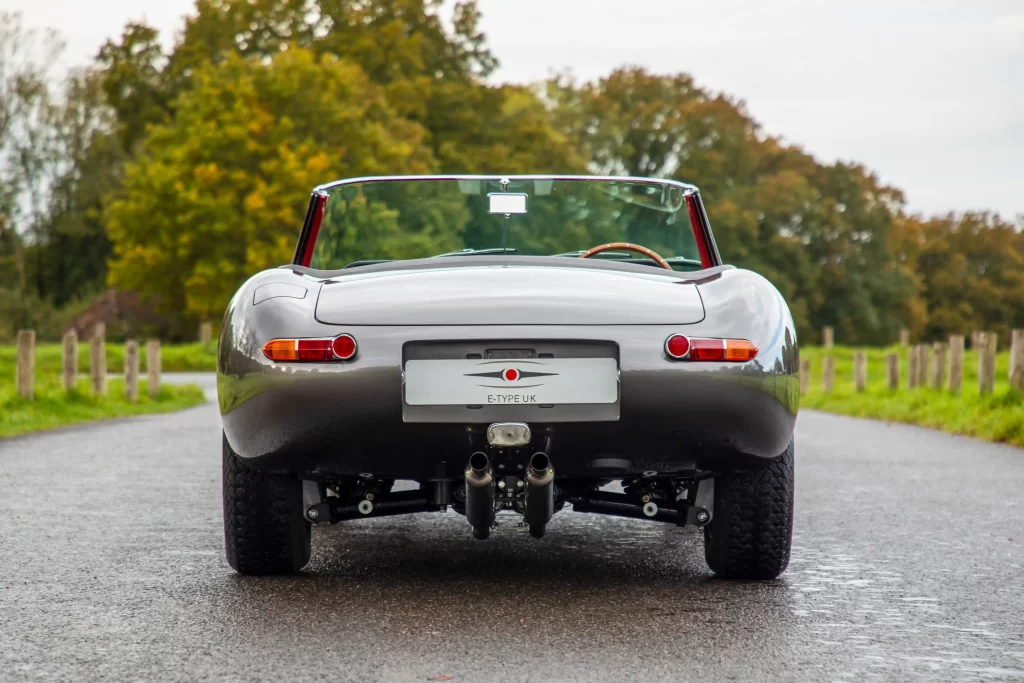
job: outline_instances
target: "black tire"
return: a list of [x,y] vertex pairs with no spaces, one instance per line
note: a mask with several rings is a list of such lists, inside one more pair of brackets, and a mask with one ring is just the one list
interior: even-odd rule
[[788,566],[791,548],[794,494],[794,445],[792,440],[785,452],[766,468],[725,474],[715,479],[713,519],[704,529],[705,555],[708,566],[720,577],[734,579],[768,580],[777,578]]
[[290,574],[300,571],[308,561],[311,553],[311,525],[304,517],[302,507],[302,482],[293,475],[265,473],[248,467],[232,450],[224,436],[223,441],[223,496],[226,552],[228,564],[239,573],[253,575]]

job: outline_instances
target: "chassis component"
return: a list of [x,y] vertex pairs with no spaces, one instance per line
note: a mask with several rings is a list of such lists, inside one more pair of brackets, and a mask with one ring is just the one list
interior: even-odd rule
[[496,474],[494,460],[486,452],[478,451],[470,457],[463,480],[437,479],[422,483],[419,490],[392,492],[393,480],[379,480],[368,474],[356,479],[329,482],[305,480],[303,490],[306,520],[315,523],[333,523],[353,519],[446,510],[449,505],[466,516],[475,537],[481,540],[488,538],[499,510],[508,509],[523,514],[523,522],[535,538],[542,537],[554,513],[567,502],[577,511],[703,527],[713,520],[714,472],[692,472],[686,476],[658,475],[654,473],[622,482],[624,493],[599,490],[600,485],[609,482],[569,480],[555,486],[555,473],[546,452],[535,452],[526,464],[512,465],[507,452],[495,452],[506,460],[498,463],[503,473]]
[[380,501],[371,492],[369,500],[365,497],[354,504],[339,497],[329,497],[319,503],[307,508],[306,515],[309,520],[315,522],[336,522],[371,516],[376,517],[432,511],[438,509],[423,491],[401,491],[389,493]]

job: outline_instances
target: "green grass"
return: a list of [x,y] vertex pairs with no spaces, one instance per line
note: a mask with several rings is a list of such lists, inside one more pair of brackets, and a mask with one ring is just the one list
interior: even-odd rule
[[[177,372],[214,371],[216,366],[216,343],[211,343],[204,346],[198,343],[175,345],[163,345],[161,351],[161,364],[163,372]],[[62,349],[59,343],[40,343],[36,349],[36,377],[61,374]],[[0,382],[13,381],[16,363],[16,345],[0,345]],[[106,348],[107,370],[111,373],[123,373],[124,343],[107,343]],[[87,341],[79,343],[79,371],[85,373],[89,372],[89,347]],[[142,371],[146,371],[146,359],[145,340],[140,340],[140,363]]]
[[[980,396],[977,379],[977,354],[971,351],[965,353],[964,381],[962,394],[954,395],[945,390],[933,390],[929,388],[907,389],[907,350],[898,347],[863,349],[836,346],[830,353],[835,359],[836,373],[834,390],[830,395],[821,392],[822,360],[826,354],[821,347],[802,347],[801,358],[811,361],[811,380],[808,394],[801,399],[801,406],[841,414],[915,424],[994,441],[1024,446],[1024,395],[1010,388],[1008,382],[1009,353],[1004,352],[997,355],[995,392],[989,396]],[[857,350],[865,350],[868,360],[868,383],[866,392],[858,393],[854,390],[853,372],[853,356]],[[886,388],[886,354],[897,351],[901,356],[901,386],[896,392]]]
[[123,379],[108,381],[108,394],[105,398],[92,395],[89,379],[80,379],[76,390],[65,393],[56,376],[36,379],[34,400],[26,400],[15,393],[12,374],[10,379],[4,378],[0,383],[0,438],[98,420],[142,414],[171,412],[203,403],[205,399],[202,389],[191,385],[176,386],[162,385],[156,398],[150,399],[145,382],[140,382],[140,397],[135,404],[126,399]]
[[[150,399],[145,381],[140,381],[139,399],[135,404],[126,400],[123,379],[110,379],[106,398],[92,395],[89,379],[81,378],[75,391],[65,392],[60,384],[62,353],[60,344],[49,343],[36,346],[35,399],[27,400],[16,395],[14,384],[16,368],[16,348],[12,345],[0,345],[0,438],[102,419],[152,413],[170,412],[202,403],[205,399],[202,390],[194,386],[176,386],[164,384],[156,398]],[[162,347],[162,366],[164,372],[189,371],[211,371],[215,368],[216,344],[203,345],[195,344]],[[107,344],[106,351],[108,373],[124,373],[124,344]],[[79,371],[87,375],[89,371],[89,350],[87,344],[80,344]],[[143,378],[145,370],[145,351],[143,347],[140,351]]]

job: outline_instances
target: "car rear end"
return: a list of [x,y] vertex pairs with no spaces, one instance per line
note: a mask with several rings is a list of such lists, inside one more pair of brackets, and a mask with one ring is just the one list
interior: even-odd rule
[[[498,254],[477,249],[418,259],[361,259],[333,269],[309,267],[337,265],[316,246],[343,244],[342,220],[315,194],[295,265],[258,274],[239,291],[226,314],[218,361],[218,390],[229,457],[251,469],[302,481],[302,510],[306,523],[336,522],[363,517],[447,509],[465,514],[478,538],[485,538],[502,510],[521,514],[534,536],[542,535],[551,516],[568,502],[578,510],[709,527],[713,519],[714,482],[723,472],[764,469],[779,461],[792,439],[797,393],[797,342],[787,307],[775,288],[754,273],[706,263],[714,242],[686,249],[700,260],[670,255],[685,267],[667,270],[620,254],[594,261],[576,258],[573,239],[547,249],[553,254],[520,254],[508,246],[513,231],[505,214]],[[707,223],[701,206],[686,193],[647,200],[672,204],[655,215],[657,226],[686,214],[692,237]],[[394,480],[409,479],[419,482],[419,490],[393,492]],[[459,192],[483,194],[487,184],[459,181]],[[344,211],[365,206],[365,197],[349,197]],[[650,212],[646,204],[633,222],[643,228]],[[622,493],[599,489],[609,481],[622,482]],[[337,221],[331,238],[317,222]],[[618,202],[626,190],[600,190]],[[527,230],[511,243],[531,244]]]

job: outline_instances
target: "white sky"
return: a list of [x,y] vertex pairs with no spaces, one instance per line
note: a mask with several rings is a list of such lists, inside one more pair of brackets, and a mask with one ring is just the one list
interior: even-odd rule
[[[1024,212],[1024,0],[643,0],[479,0],[490,45],[502,64],[498,79],[513,81],[537,80],[567,67],[584,80],[597,77],[622,64],[641,65],[660,72],[688,71],[703,85],[742,98],[766,131],[800,145],[820,159],[858,161],[876,171],[883,181],[904,189],[911,210],[929,213],[993,208],[1008,218]],[[87,62],[106,37],[118,35],[126,20],[143,18],[171,39],[193,0],[0,0],[0,9],[21,11],[29,25],[54,27],[67,39],[66,64]]]

